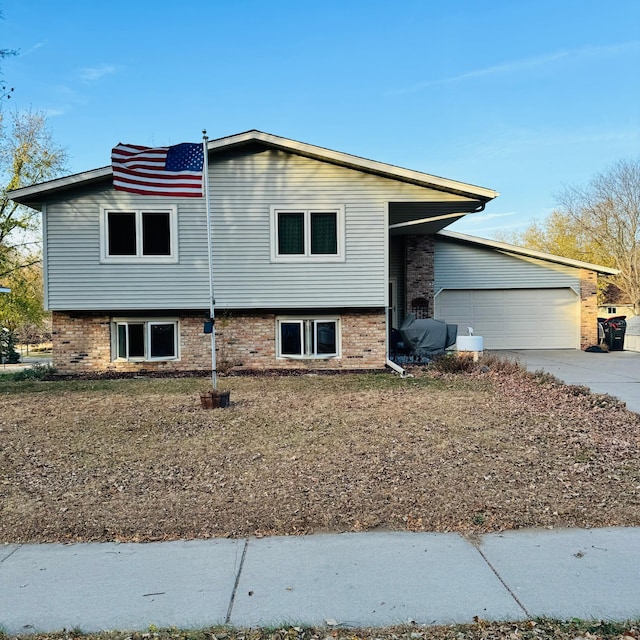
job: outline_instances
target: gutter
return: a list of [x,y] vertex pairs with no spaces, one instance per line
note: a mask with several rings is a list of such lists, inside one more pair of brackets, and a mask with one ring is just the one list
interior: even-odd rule
[[452,218],[460,218],[473,213],[477,213],[481,212],[485,209],[486,205],[485,203],[481,203],[475,210],[467,212],[459,212],[439,215],[427,218],[423,218],[400,223],[391,224],[387,227],[390,230],[408,227]]

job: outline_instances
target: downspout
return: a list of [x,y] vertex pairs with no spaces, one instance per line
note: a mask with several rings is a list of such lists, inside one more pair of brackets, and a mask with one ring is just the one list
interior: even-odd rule
[[410,374],[407,374],[406,370],[388,358],[386,360],[386,366],[390,367],[394,371],[399,374],[401,378],[412,377]]
[[401,378],[412,377],[410,374],[407,374],[406,370],[393,361],[389,357],[389,328],[390,324],[389,319],[389,307],[387,306],[385,314],[386,322],[385,326],[386,330],[386,342],[385,347],[386,355],[385,364],[395,372],[399,374]]

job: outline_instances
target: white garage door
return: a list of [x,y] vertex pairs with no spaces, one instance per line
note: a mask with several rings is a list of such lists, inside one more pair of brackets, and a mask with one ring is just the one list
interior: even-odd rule
[[485,349],[530,349],[579,348],[579,303],[577,294],[571,289],[557,289],[474,290],[443,290],[435,298],[435,318],[458,325],[459,335],[467,335],[467,327],[473,327],[474,335],[483,336]]

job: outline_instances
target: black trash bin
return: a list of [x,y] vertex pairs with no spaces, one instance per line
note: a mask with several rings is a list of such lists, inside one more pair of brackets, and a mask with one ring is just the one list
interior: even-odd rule
[[619,350],[623,350],[624,344],[624,340],[626,329],[626,316],[616,316],[614,317],[599,320],[604,332],[604,341],[610,351]]

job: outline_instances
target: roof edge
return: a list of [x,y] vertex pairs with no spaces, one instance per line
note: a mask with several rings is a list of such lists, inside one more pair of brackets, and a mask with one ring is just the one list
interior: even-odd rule
[[509,253],[543,260],[569,266],[591,270],[603,275],[616,275],[620,273],[620,270],[560,256],[518,246],[469,235],[447,230],[440,230],[436,235],[468,243],[487,247],[503,251]]
[[8,198],[17,202],[22,203],[31,196],[64,188],[71,188],[106,178],[112,175],[112,170],[111,166],[104,167],[62,177],[9,191],[7,194]]
[[251,130],[246,132],[208,142],[208,150],[231,147],[254,141],[259,141],[269,146],[346,166],[416,183],[425,186],[434,187],[438,189],[455,192],[468,197],[489,201],[499,196],[499,192],[494,190],[413,170],[310,144],[301,142],[256,130]]
[[[245,132],[207,141],[207,148],[210,153],[240,146],[254,142],[259,142],[269,147],[279,149],[343,166],[426,187],[457,194],[468,198],[487,202],[497,197],[499,192],[489,189],[377,161],[372,160],[255,130],[250,130]],[[8,193],[9,198],[21,203],[34,202],[33,197],[61,189],[68,189],[108,177],[113,173],[110,165],[14,190]]]

